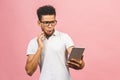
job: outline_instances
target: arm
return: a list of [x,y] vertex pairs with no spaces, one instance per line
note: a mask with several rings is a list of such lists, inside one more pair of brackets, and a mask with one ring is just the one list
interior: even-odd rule
[[28,55],[25,68],[26,71],[29,76],[33,76],[31,75],[36,71],[40,58],[40,56],[42,48],[38,48],[37,52],[35,53],[37,54],[29,55]]
[[38,64],[40,60],[41,50],[42,52],[43,45],[42,41],[43,33],[41,33],[38,37],[37,41],[38,43],[38,48],[36,53],[34,54],[32,54],[28,55],[26,63],[25,68],[26,71],[29,76],[33,76],[31,75],[36,71]]
[[[83,68],[85,64],[83,60],[83,56],[81,59],[82,60],[78,60],[74,59],[70,60],[67,62],[67,66],[71,68],[75,69],[79,70],[77,69],[82,69]],[[65,35],[65,37],[63,38],[66,46],[68,55],[70,55],[70,54],[72,50],[73,47],[74,49],[74,44],[72,40],[69,35]]]

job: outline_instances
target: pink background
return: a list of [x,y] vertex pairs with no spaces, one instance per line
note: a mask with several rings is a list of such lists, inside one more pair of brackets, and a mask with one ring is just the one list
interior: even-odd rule
[[44,5],[45,4],[50,4],[56,6],[58,24],[57,24],[56,28],[60,31],[66,32],[67,33],[71,36],[75,43],[77,47],[85,47],[86,49],[84,53],[84,58],[86,65],[84,69],[79,71],[78,71],[71,69],[71,73],[73,80],[120,80],[120,64],[119,60],[120,54],[120,5],[120,0],[0,0],[0,53],[1,51],[0,60],[0,80],[38,80],[39,76],[39,68],[32,77],[29,77],[26,73],[24,68],[26,60],[26,49],[29,41],[34,37],[41,31],[37,24],[37,22],[36,9],[40,6]]

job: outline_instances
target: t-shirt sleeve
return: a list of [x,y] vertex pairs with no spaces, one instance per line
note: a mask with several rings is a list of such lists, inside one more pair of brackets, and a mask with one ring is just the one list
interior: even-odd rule
[[67,34],[65,34],[63,40],[64,38],[64,42],[67,49],[68,48],[75,45],[74,44],[74,43],[70,36]]
[[38,46],[36,37],[35,39],[32,39],[29,43],[27,49],[27,54],[25,55],[34,54],[35,54],[37,50]]

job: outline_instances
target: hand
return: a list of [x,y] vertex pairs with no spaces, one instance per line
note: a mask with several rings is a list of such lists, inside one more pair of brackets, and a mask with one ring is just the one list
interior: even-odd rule
[[43,32],[39,34],[37,40],[38,44],[38,48],[39,47],[43,48],[44,45],[43,44],[42,38],[44,37],[44,32]]
[[67,62],[67,66],[74,69],[78,70],[83,68],[85,64],[84,65],[83,57],[82,55],[82,58],[80,60],[74,59],[73,58]]

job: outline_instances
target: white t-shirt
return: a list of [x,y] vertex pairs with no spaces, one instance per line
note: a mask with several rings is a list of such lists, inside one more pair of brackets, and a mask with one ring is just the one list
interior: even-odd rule
[[[44,47],[41,54],[41,58],[39,66],[40,66],[40,72],[41,72],[39,80],[71,80],[70,73],[69,75],[69,70],[66,66],[67,57],[66,53],[66,49],[70,47],[70,46],[74,46],[74,44],[71,38],[65,33],[59,32],[55,30],[55,31],[51,37],[49,37],[49,39],[44,38],[43,41]],[[35,38],[31,40],[28,46],[27,53],[27,55],[31,54],[35,54],[37,50],[38,46],[37,42],[37,38]]]

